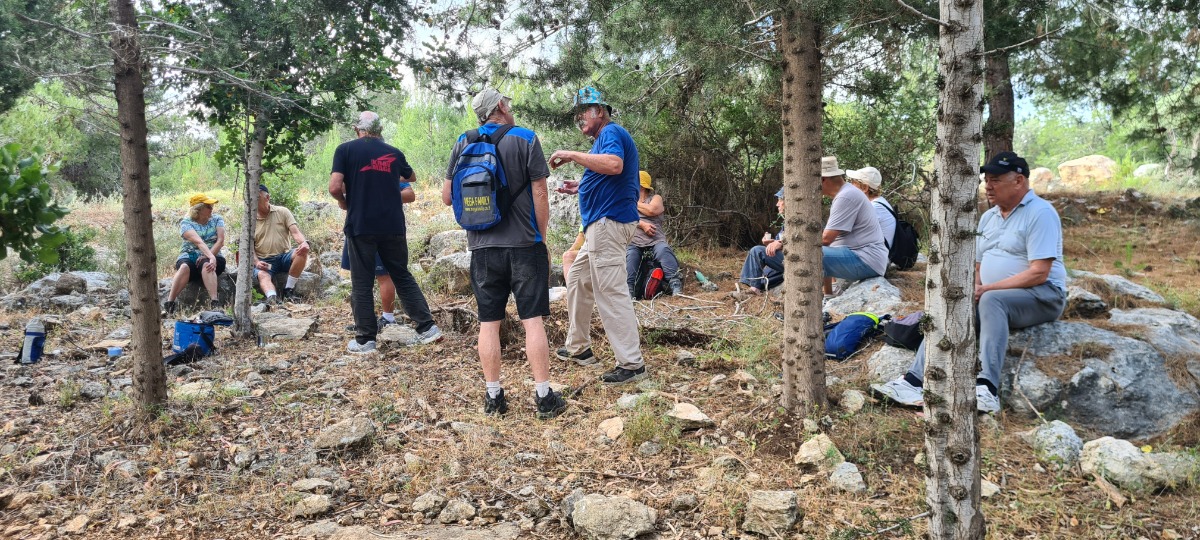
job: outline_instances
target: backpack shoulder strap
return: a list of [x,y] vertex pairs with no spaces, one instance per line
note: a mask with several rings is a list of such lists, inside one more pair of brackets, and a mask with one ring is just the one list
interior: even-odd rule
[[465,144],[471,144],[478,141],[481,137],[480,133],[478,129],[473,129],[465,133]]
[[506,136],[511,129],[515,127],[513,124],[506,124],[493,131],[491,135],[488,136],[489,141],[494,145],[498,145],[501,139]]

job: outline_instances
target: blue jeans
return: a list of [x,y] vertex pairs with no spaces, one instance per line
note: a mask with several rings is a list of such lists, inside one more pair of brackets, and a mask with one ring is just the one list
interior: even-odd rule
[[[293,249],[283,253],[262,258],[260,260],[267,263],[270,267],[266,271],[272,276],[278,273],[285,273],[289,272],[293,259]],[[259,268],[253,268],[252,276],[256,278],[259,272]]]
[[678,261],[673,251],[666,242],[659,242],[651,246],[641,247],[630,245],[626,252],[627,282],[630,289],[634,287],[641,262],[643,250],[653,250],[654,259],[662,266],[664,277],[668,281],[677,276],[679,269]]
[[854,281],[880,276],[880,274],[862,261],[850,248],[842,246],[838,247],[822,246],[824,277],[834,277]]
[[773,256],[767,256],[765,247],[760,245],[752,248],[749,252],[743,266],[739,281],[748,286],[761,290],[766,290],[780,285],[784,279],[784,256],[782,248]]

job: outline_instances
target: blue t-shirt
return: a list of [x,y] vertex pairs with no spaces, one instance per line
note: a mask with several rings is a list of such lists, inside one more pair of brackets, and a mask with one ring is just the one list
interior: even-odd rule
[[629,133],[622,127],[614,123],[609,123],[601,131],[595,141],[590,153],[615,155],[623,160],[623,171],[616,175],[602,175],[586,168],[579,185],[579,196],[582,225],[585,229],[591,224],[603,218],[608,218],[619,223],[636,223],[639,218],[636,206],[640,188],[638,151]]
[[381,139],[373,137],[363,137],[339,145],[334,153],[332,172],[342,174],[344,178],[348,208],[343,231],[350,237],[362,235],[405,235],[405,221],[400,191],[400,182],[413,175],[413,170],[400,150],[385,143]]
[[1053,259],[1047,281],[1065,292],[1066,271],[1063,262],[1063,242],[1061,222],[1057,212],[1051,204],[1037,196],[1030,190],[1007,218],[1001,216],[999,206],[994,206],[981,216],[978,235],[976,239],[976,260],[980,265],[980,282],[987,285],[1015,275],[1029,268],[1032,260]]
[[[210,249],[218,241],[218,228],[225,228],[225,222],[220,215],[213,214],[205,225],[184,217],[180,224],[180,234],[181,238],[187,231],[195,231],[200,238]],[[198,259],[201,255],[199,248],[191,242],[185,239],[182,243],[181,252],[177,260],[188,259],[194,261]],[[218,252],[213,255],[220,255]]]

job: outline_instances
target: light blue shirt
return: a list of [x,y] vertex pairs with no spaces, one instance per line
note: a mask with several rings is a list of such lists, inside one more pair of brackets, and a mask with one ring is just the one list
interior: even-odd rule
[[992,207],[981,216],[976,243],[976,260],[980,265],[980,280],[985,285],[1005,279],[1028,269],[1032,260],[1053,259],[1047,281],[1065,292],[1066,272],[1063,262],[1063,242],[1061,221],[1054,207],[1030,190],[1007,217],[1002,217],[998,206]]

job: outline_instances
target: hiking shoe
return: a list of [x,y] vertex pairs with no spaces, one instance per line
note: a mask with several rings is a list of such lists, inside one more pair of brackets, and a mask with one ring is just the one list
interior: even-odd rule
[[536,415],[538,419],[548,419],[553,418],[559,415],[568,407],[568,403],[564,400],[560,394],[551,389],[545,397],[537,397],[535,392],[535,402],[537,409]]
[[217,311],[224,311],[224,303],[219,299],[212,299],[210,303],[211,309]]
[[598,362],[589,347],[575,354],[571,354],[566,347],[557,349],[556,354],[560,359],[565,360],[573,361],[581,366],[586,366],[594,364]]
[[371,340],[361,344],[355,339],[351,339],[348,343],[347,348],[348,352],[362,354],[374,352],[376,349],[376,340]]
[[407,345],[412,346],[427,344],[442,340],[444,336],[443,334],[437,325],[434,325],[424,332],[421,332],[417,334],[416,338],[408,342]]
[[280,296],[282,300],[294,301],[296,293],[294,287],[286,287],[282,289]]
[[501,416],[507,413],[508,409],[503,389],[501,389],[499,394],[494,398],[491,397],[485,392],[484,412],[486,415]]
[[178,307],[177,301],[169,300],[164,303],[163,308],[165,315],[169,317],[174,316],[177,311]]
[[999,412],[1001,408],[1000,402],[997,396],[993,395],[986,385],[976,385],[977,411],[981,413],[992,414]]
[[619,367],[617,367],[610,371],[603,374],[600,378],[603,383],[613,385],[639,381],[646,378],[647,374],[644,366],[635,370],[631,370]]
[[910,384],[904,377],[901,377],[883,384],[874,384],[870,387],[872,392],[877,396],[888,399],[900,405],[911,407],[923,407],[923,390]]
[[677,277],[669,280],[668,284],[672,295],[677,295],[682,294],[683,289],[682,280]]
[[276,307],[281,305],[282,301],[279,295],[272,295],[268,296],[265,303],[269,306]]
[[377,323],[377,326],[380,331],[386,326],[391,324],[395,324],[395,320],[389,321],[382,316],[380,316]]

